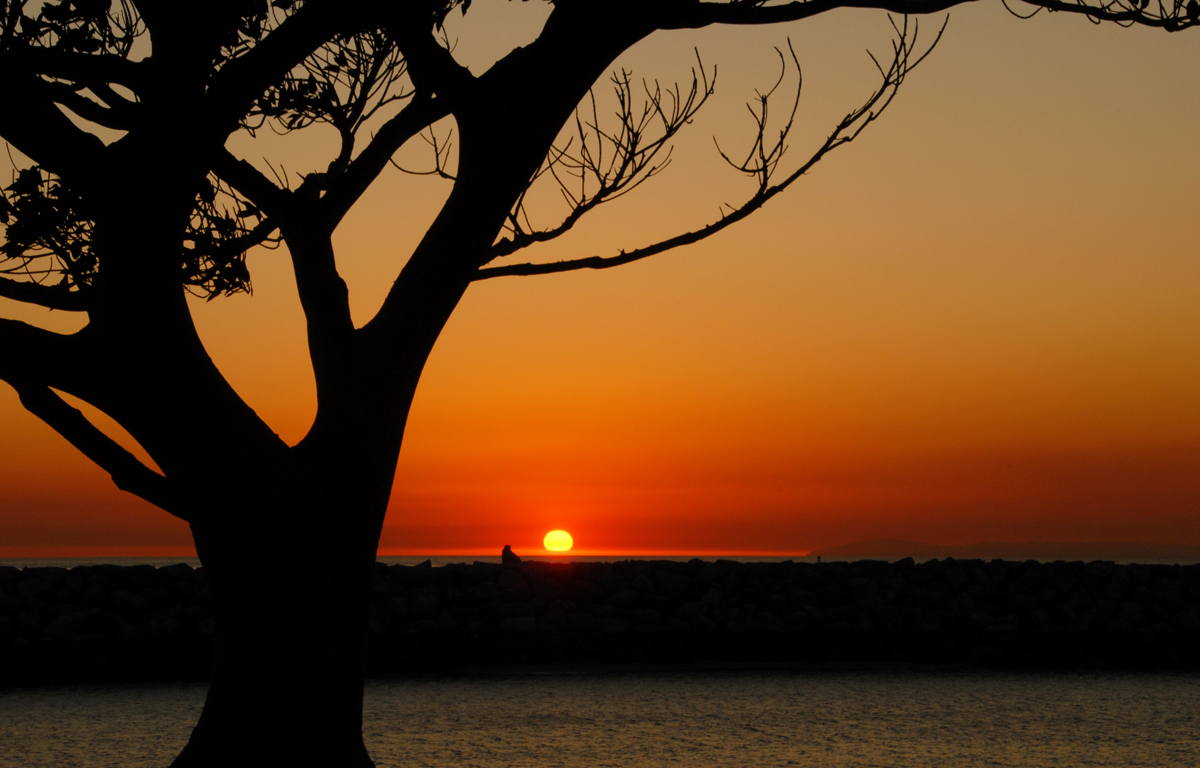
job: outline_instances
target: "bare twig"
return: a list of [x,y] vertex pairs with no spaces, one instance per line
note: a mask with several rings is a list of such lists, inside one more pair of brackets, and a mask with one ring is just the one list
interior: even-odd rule
[[453,128],[448,129],[445,138],[439,139],[435,127],[432,124],[418,134],[422,140],[430,149],[433,161],[432,169],[424,171],[410,169],[402,166],[393,158],[388,159],[389,164],[404,173],[419,176],[434,176],[453,181],[457,176],[449,171],[449,161],[452,153],[453,145],[452,141],[454,132]]
[[[875,61],[881,75],[880,85],[860,106],[847,114],[835,127],[826,139],[799,168],[780,181],[774,181],[796,113],[796,100],[778,138],[768,142],[768,101],[779,86],[779,82],[764,94],[759,94],[750,111],[756,126],[756,134],[744,162],[733,161],[722,151],[722,157],[736,169],[756,179],[759,188],[747,201],[723,214],[720,219],[701,228],[666,239],[654,244],[608,257],[597,256],[549,263],[529,263],[483,268],[477,271],[474,280],[513,275],[529,276],[587,269],[605,269],[629,263],[705,239],[744,219],[801,177],[830,152],[854,140],[889,106],[908,74],[920,64],[938,44],[945,29],[944,22],[932,43],[922,52],[917,49],[918,37],[917,23],[905,17],[899,26],[893,18],[892,24],[897,36],[893,41],[893,58],[886,70]],[[780,53],[781,65],[786,67],[787,59]],[[796,99],[801,95],[798,84]],[[791,59],[796,62],[793,50]]]
[[508,235],[494,246],[491,258],[503,257],[534,244],[549,241],[567,232],[585,215],[601,205],[624,196],[661,172],[670,164],[673,139],[691,120],[714,92],[717,71],[714,67],[711,78],[697,50],[697,65],[692,70],[692,82],[686,93],[678,84],[664,89],[658,81],[641,83],[642,99],[638,105],[630,72],[623,70],[614,73],[611,79],[617,101],[615,128],[605,128],[600,117],[594,90],[575,114],[575,133],[563,147],[553,147],[530,184],[547,174],[556,182],[569,211],[558,225],[540,231],[531,226],[526,204],[528,186],[510,213],[505,228]]

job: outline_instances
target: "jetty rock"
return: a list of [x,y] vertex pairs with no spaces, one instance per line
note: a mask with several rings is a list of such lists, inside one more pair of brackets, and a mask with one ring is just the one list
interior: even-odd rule
[[[835,663],[944,665],[1015,669],[1109,669],[1200,670],[1200,566],[948,559],[927,561],[773,562],[630,560],[607,563],[534,561],[411,566],[377,563],[374,568],[369,621],[369,671],[376,676],[459,669],[491,664],[730,664],[805,665]],[[210,669],[214,618],[204,570],[180,564],[168,567],[99,565],[70,568],[0,568],[0,684],[203,680]]]

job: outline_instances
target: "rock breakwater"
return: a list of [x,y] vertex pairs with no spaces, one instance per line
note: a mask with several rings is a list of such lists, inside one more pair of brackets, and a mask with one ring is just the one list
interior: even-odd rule
[[[807,563],[633,561],[590,563],[457,564],[440,567],[375,565],[369,630],[370,670],[378,675],[484,664],[548,663],[839,662],[924,663],[1023,668],[1113,668],[1200,669],[1200,566],[1118,565],[1111,563],[955,560],[950,558],[917,563],[910,560]],[[203,570],[180,565],[166,567],[101,565],[72,568],[0,568],[0,682],[203,678],[207,670],[214,622]]]

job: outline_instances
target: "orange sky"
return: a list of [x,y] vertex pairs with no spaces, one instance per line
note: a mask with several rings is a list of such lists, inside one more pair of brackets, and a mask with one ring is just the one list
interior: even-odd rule
[[[997,5],[955,9],[942,46],[911,78],[886,116],[748,222],[696,246],[608,272],[491,281],[473,286],[438,344],[417,394],[382,544],[387,552],[538,551],[545,531],[563,527],[588,552],[792,552],[862,539],[903,538],[935,543],[1034,540],[1200,543],[1200,158],[1200,36],[1110,27],[1045,14],[1021,23]],[[877,13],[847,12],[788,27],[660,35],[634,50],[623,63],[640,77],[685,78],[694,47],[719,68],[718,93],[681,140],[671,169],[633,195],[598,212],[569,237],[533,255],[544,260],[616,252],[705,222],[752,190],[714,154],[712,135],[732,149],[746,139],[745,97],[774,81],[774,46],[790,35],[805,69],[805,96],[790,158],[799,160],[873,85],[865,48],[887,51],[887,19]],[[0,554],[178,554],[188,548],[187,528],[125,493],[20,407],[11,389],[0,385]],[[251,258],[256,294],[193,305],[216,364],[280,434],[295,442],[312,421],[314,394],[287,257],[276,251]],[[391,174],[383,179],[337,233],[340,265],[350,284],[357,321],[368,319],[448,189],[446,182]],[[536,32],[543,4],[478,0],[457,28],[458,55],[476,70]],[[314,163],[320,141],[235,146],[252,159],[269,152],[292,168]],[[72,320],[0,301],[0,313],[59,329]],[[539,209],[548,224],[557,210],[547,202]]]

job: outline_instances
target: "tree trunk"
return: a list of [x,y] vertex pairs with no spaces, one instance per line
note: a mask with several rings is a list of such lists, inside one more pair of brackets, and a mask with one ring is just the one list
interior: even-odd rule
[[203,711],[187,745],[172,767],[309,766],[324,768],[374,766],[362,742],[362,704],[369,592],[382,512],[372,513],[361,500],[380,496],[349,490],[339,494],[325,493],[308,481],[285,489],[268,510],[242,503],[233,515],[227,508],[219,525],[193,525],[198,552],[213,596],[215,629],[212,677]]

